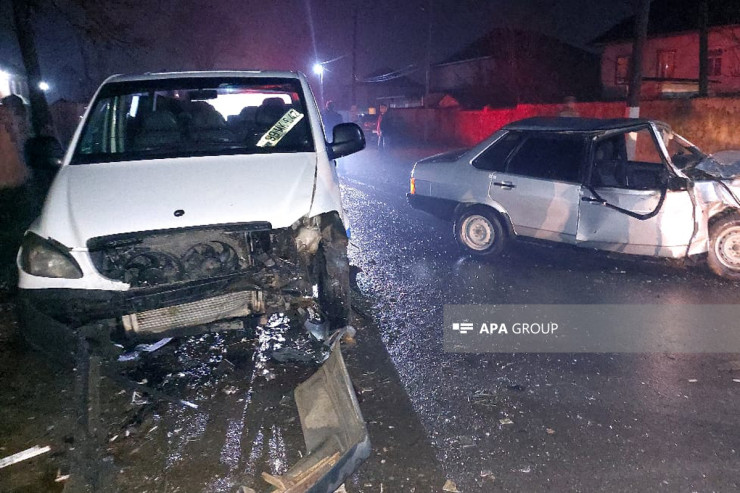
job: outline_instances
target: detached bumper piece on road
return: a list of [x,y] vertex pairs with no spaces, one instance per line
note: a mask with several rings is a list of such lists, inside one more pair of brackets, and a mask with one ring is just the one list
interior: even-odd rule
[[308,454],[283,475],[277,477],[263,472],[263,479],[275,487],[274,493],[330,493],[336,490],[344,481],[370,455],[370,442],[362,415],[337,341],[333,346],[331,356],[314,375],[295,389],[295,397]]

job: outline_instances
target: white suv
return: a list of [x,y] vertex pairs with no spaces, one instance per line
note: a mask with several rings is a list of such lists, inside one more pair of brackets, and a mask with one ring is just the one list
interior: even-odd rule
[[414,207],[453,221],[455,237],[466,252],[477,255],[496,255],[512,237],[529,237],[636,255],[682,258],[705,254],[710,268],[720,276],[740,280],[740,154],[728,151],[708,156],[661,122],[635,119],[532,118],[509,124],[472,149],[438,155],[419,161],[412,172],[409,202]]
[[335,328],[347,323],[349,282],[346,249],[349,231],[342,208],[334,159],[361,150],[365,144],[361,129],[352,123],[333,128],[333,143],[327,143],[317,105],[302,73],[232,71],[153,74],[111,77],[100,87],[74,137],[40,215],[26,233],[17,260],[26,334],[32,341],[53,343],[53,327],[81,325],[100,318],[118,320],[118,328],[134,335],[158,334],[227,317],[287,310],[289,305],[317,298]]

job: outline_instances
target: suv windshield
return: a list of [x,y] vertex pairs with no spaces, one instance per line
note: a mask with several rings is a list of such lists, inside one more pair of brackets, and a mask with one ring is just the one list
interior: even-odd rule
[[280,78],[192,78],[110,83],[103,87],[92,108],[72,160],[72,164],[228,154],[299,152],[313,152],[314,147],[307,118],[305,101],[298,79]]

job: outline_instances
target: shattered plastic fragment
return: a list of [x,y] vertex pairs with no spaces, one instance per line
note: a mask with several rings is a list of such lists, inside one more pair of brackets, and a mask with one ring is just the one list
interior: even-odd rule
[[443,486],[442,491],[450,493],[460,493],[456,486],[456,484],[452,481],[448,479],[447,479],[444,485]]
[[35,457],[48,452],[52,449],[48,446],[40,447],[42,446],[35,446],[30,448],[7,457],[0,460],[0,469]]
[[502,418],[504,419],[500,419],[499,421],[501,425],[509,425],[513,424],[513,421],[511,419],[507,418]]

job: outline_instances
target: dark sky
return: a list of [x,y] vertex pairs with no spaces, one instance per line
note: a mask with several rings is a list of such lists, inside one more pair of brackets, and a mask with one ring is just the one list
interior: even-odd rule
[[[140,3],[141,7],[123,9],[119,1],[99,0],[110,4],[109,12],[131,25],[129,37],[143,39],[145,43],[131,43],[103,50],[86,48],[88,71],[82,68],[81,42],[61,16],[49,7],[37,18],[37,37],[44,75],[56,90],[49,99],[88,97],[89,89],[79,87],[84,73],[96,84],[107,73],[159,70],[226,68],[279,68],[309,72],[313,61],[337,60],[327,65],[326,82],[328,91],[336,83],[348,84],[351,72],[353,2],[345,0],[222,0],[152,0]],[[413,65],[421,68],[425,64],[429,21],[428,8],[432,6],[432,61],[440,61],[491,29],[506,26],[538,30],[581,46],[632,12],[633,0],[356,0],[358,11],[358,76],[383,68],[399,69]],[[0,64],[21,65],[9,23],[9,2],[1,2],[0,13]],[[421,70],[414,75],[421,79]]]

